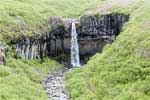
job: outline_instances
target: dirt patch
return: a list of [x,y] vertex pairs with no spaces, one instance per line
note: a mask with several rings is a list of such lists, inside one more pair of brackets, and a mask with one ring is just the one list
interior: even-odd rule
[[[140,1],[141,0],[108,0],[104,1],[98,5],[97,6],[95,10],[97,12],[103,12],[107,11],[113,7],[118,6],[116,7],[121,7],[125,8],[130,6]],[[94,11],[89,11],[91,10],[87,11],[86,15],[87,14],[90,14]]]

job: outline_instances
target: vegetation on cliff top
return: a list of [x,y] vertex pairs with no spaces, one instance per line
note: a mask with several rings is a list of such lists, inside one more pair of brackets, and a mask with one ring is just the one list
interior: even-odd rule
[[0,0],[0,41],[3,42],[8,42],[11,40],[24,36],[24,37],[28,36],[32,36],[32,35],[45,33],[49,29],[47,25],[44,24],[46,24],[45,20],[49,18],[51,16],[71,17],[77,17],[83,14],[85,10],[99,2],[101,0],[6,0]]
[[76,70],[71,72],[66,75],[66,83],[67,87],[71,94],[72,100],[150,100],[150,45],[150,9],[150,2],[149,0],[145,0],[139,6],[132,10],[132,13],[130,13],[130,21],[125,25],[124,30],[117,38],[113,44],[112,45],[108,45],[103,49],[103,53],[98,53],[92,57],[88,63],[81,68],[77,69]]

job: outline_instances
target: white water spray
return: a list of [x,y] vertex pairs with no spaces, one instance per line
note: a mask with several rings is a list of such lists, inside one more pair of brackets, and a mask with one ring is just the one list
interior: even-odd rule
[[76,27],[74,21],[72,24],[71,40],[71,63],[72,67],[79,67],[80,65],[79,54],[79,50],[77,36]]

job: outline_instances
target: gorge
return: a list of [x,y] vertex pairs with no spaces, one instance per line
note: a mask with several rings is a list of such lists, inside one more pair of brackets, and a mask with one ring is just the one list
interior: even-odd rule
[[102,49],[106,44],[111,43],[114,41],[116,36],[121,32],[123,28],[123,24],[129,20],[129,15],[126,15],[122,13],[110,13],[112,14],[100,15],[86,15],[79,18],[81,19],[64,18],[52,17],[47,20],[47,25],[51,26],[51,31],[48,32],[41,36],[29,37],[19,39],[12,41],[11,40],[11,44],[15,50],[17,55],[17,58],[28,59],[33,59],[42,58],[46,56],[52,57],[57,56],[64,54],[66,54],[70,55],[71,39],[71,28],[72,20],[74,20],[79,23],[77,24],[76,25],[78,36],[79,50],[79,54],[81,62],[82,63],[86,63],[86,59],[91,56],[97,52],[101,52]]
[[150,0],[0,0],[0,76],[0,100],[150,100],[150,26]]

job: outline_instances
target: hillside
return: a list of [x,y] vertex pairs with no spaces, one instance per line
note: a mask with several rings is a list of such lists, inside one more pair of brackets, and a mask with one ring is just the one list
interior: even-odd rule
[[51,28],[46,25],[46,18],[47,20],[50,16],[69,17],[77,17],[81,15],[85,12],[85,10],[93,6],[98,2],[101,0],[59,0],[16,0],[1,0],[0,3],[1,4],[0,9],[0,38],[1,42],[7,42],[7,43],[14,39],[16,39],[22,37],[30,37],[34,35],[41,35],[41,34],[49,31],[50,29]]
[[[34,37],[32,36],[36,35],[40,36],[46,32],[49,32],[50,28],[50,27],[46,25],[46,20],[50,17],[54,16],[61,17],[77,17],[83,14],[85,10],[96,4],[99,0],[92,0],[94,1],[88,0],[54,0],[0,0],[0,45],[0,50],[2,49],[1,46],[3,47],[3,44],[6,44],[7,50],[6,61],[7,61],[6,65],[2,65],[0,60],[0,99],[1,100],[47,100],[48,98],[44,90],[41,85],[42,80],[46,77],[47,74],[52,72],[60,68],[63,68],[63,65],[60,64],[54,60],[47,58],[47,56],[41,59],[27,60],[22,60],[16,57],[17,52],[16,52],[12,49],[12,45],[9,44],[13,40],[29,37]],[[0,53],[0,59],[1,61],[3,59],[4,53],[3,54],[1,50]]]
[[[0,76],[0,100],[67,100],[150,100],[150,21],[150,0],[0,0]],[[72,68],[70,58],[79,56],[81,66],[76,68]],[[77,62],[77,59],[74,59],[73,63]],[[75,63],[73,67],[77,67]],[[72,48],[73,44],[76,47]]]
[[88,63],[82,67],[73,71],[72,71],[66,75],[66,81],[67,87],[71,94],[72,100],[149,100],[150,98],[150,92],[149,88],[150,88],[149,84],[150,80],[149,76],[150,74],[150,26],[149,28],[150,23],[149,18],[150,20],[150,5],[150,1],[148,0],[144,0],[139,4],[134,5],[136,6],[129,7],[125,9],[124,8],[120,8],[114,7],[113,9],[109,10],[110,13],[115,12],[121,12],[128,13],[130,14],[130,18],[128,23],[124,25],[124,30],[116,39],[111,45],[108,45],[104,48],[102,53],[98,53],[92,57]]
[[62,65],[58,64],[56,61],[48,59],[45,59],[41,64],[41,61],[39,60],[21,60],[12,58],[8,58],[7,61],[7,65],[0,65],[0,100],[47,100],[47,97],[41,85],[40,85],[44,77],[49,73],[59,68],[61,68]]

